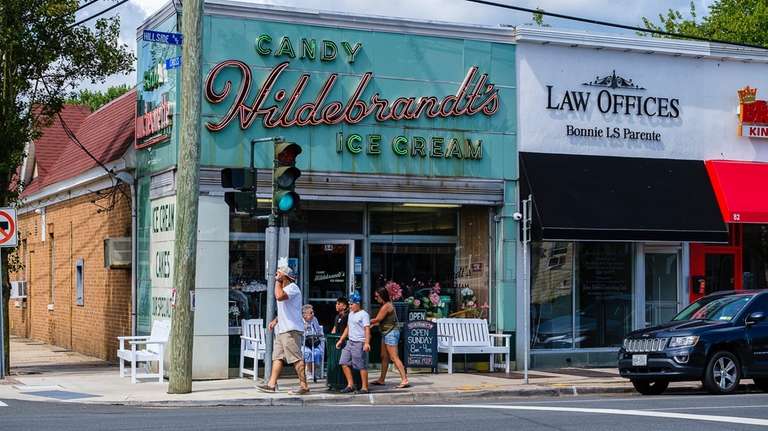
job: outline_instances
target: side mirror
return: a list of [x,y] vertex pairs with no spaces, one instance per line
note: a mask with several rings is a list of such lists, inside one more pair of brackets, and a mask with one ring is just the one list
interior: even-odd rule
[[747,326],[751,326],[764,320],[765,320],[765,313],[763,312],[757,311],[759,312],[752,312],[745,320],[746,327]]

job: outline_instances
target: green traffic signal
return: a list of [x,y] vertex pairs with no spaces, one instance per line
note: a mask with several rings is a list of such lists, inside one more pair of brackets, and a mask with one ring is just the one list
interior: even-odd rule
[[294,191],[284,191],[276,192],[274,201],[276,210],[278,214],[287,214],[298,206],[300,198]]
[[285,215],[297,209],[300,201],[299,195],[294,191],[297,179],[301,176],[301,171],[295,167],[296,157],[302,152],[302,148],[295,143],[289,142],[283,142],[275,145],[274,150],[273,187],[273,213],[281,215]]

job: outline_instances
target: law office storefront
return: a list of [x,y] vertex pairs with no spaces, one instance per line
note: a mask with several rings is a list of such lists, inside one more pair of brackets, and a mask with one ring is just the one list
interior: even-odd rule
[[[519,98],[520,198],[533,198],[533,223],[529,270],[530,314],[518,314],[518,327],[528,318],[532,367],[615,366],[615,353],[629,331],[667,321],[692,300],[712,291],[748,287],[764,289],[768,256],[764,184],[768,183],[768,142],[760,137],[760,106],[746,107],[750,123],[743,134],[738,111],[745,111],[743,87],[767,88],[768,52],[690,42],[519,28],[516,32]],[[520,362],[524,340],[520,334],[517,351]],[[529,300],[518,290],[519,304]]]
[[[233,211],[225,204],[220,179],[221,168],[249,166],[251,139],[279,136],[303,147],[297,163],[303,174],[296,185],[303,204],[291,219],[290,264],[297,270],[305,302],[313,305],[320,323],[330,329],[335,299],[358,289],[370,311],[374,290],[392,282],[434,316],[461,315],[488,317],[495,331],[515,332],[515,290],[517,181],[515,48],[511,30],[353,16],[238,3],[210,2],[205,6],[203,52],[203,97],[197,278],[195,293],[195,332],[194,373],[196,378],[226,377],[231,371],[241,319],[264,318],[266,299],[264,221]],[[154,319],[168,319],[173,311],[173,255],[180,71],[173,60],[180,48],[140,39],[139,71],[150,70],[153,79],[140,82],[139,113],[143,128],[137,139],[139,170],[139,332],[148,332]],[[272,145],[257,144],[254,156],[261,214],[267,214],[271,192]],[[175,11],[169,4],[138,30],[175,31]]]

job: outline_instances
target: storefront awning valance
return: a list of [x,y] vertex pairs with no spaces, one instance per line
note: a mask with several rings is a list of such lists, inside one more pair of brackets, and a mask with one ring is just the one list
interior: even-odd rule
[[534,238],[541,240],[651,241],[679,241],[728,242],[727,227],[723,221],[704,163],[699,161],[531,153],[520,153],[521,200],[531,194],[533,198],[533,210]]
[[718,160],[705,162],[724,220],[731,223],[768,223],[768,163],[744,162]]

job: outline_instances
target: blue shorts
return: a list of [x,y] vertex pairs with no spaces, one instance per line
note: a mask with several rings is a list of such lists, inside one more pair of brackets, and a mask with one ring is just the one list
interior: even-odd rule
[[397,346],[399,343],[400,335],[400,331],[396,328],[394,329],[393,329],[383,337],[384,344],[390,346]]

